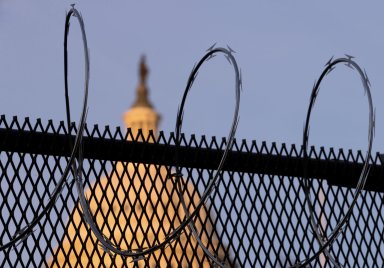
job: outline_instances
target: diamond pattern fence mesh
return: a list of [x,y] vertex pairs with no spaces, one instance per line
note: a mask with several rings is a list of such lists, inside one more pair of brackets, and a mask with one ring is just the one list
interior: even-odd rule
[[[300,182],[302,173],[302,149],[292,146],[240,141],[236,141],[221,174],[219,182],[203,208],[194,219],[194,223],[205,246],[229,267],[288,267],[312,255],[319,247],[312,231],[304,193]],[[85,128],[83,170],[85,191],[95,222],[106,238],[123,249],[131,248],[144,249],[161,241],[183,221],[184,214],[172,175],[175,164],[175,139],[173,134],[160,133],[146,137],[140,132],[135,137],[131,131],[101,129],[95,126]],[[55,204],[37,225],[32,233],[16,245],[0,252],[0,267],[214,267],[187,229],[170,245],[141,259],[123,258],[104,251],[84,221],[72,177],[70,176]],[[33,220],[46,205],[68,163],[70,151],[67,130],[62,122],[56,125],[50,121],[44,124],[39,120],[33,123],[28,120],[8,119],[2,115],[0,123],[0,241],[3,245]],[[346,228],[329,250],[343,267],[384,267],[384,234],[382,166],[380,154],[371,158],[372,167],[366,188],[362,193]],[[330,233],[350,205],[363,159],[363,153],[310,148],[309,173],[312,181],[311,194],[318,222],[325,233]],[[180,166],[184,185],[183,195],[190,211],[194,209],[214,172],[225,144],[225,139],[208,138],[184,137],[177,160]],[[331,263],[322,256],[311,264],[312,267],[332,267]]]

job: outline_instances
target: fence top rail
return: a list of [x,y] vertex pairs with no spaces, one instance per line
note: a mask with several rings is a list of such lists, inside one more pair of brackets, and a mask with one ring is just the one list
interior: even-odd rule
[[[199,140],[194,134],[188,138],[183,135],[180,148],[176,155],[175,136],[172,132],[167,136],[164,132],[160,132],[158,136],[151,132],[145,137],[140,130],[135,137],[133,133],[129,128],[124,135],[119,126],[113,131],[107,125],[103,130],[95,125],[90,129],[87,125],[83,141],[84,153],[84,158],[115,161],[135,162],[170,166],[174,166],[177,154],[177,161],[180,166],[189,168],[216,169],[221,158],[226,142],[225,137],[220,141],[214,137],[208,139],[203,135]],[[245,139],[240,142],[235,140],[234,144],[223,168],[224,171],[254,173],[290,177],[304,177],[304,160],[301,146],[283,144],[279,146],[275,143],[268,145],[265,141],[258,145],[255,140],[248,143]],[[4,115],[0,119],[0,151],[69,157],[71,151],[68,132],[63,121],[56,127],[51,119],[45,125],[38,119],[33,125],[27,117],[21,123],[16,116],[9,123]],[[335,150],[331,148],[327,150],[322,147],[318,149],[312,146],[309,151],[308,170],[308,177],[323,180],[327,180],[328,184],[351,188],[355,187],[362,168],[364,156],[361,151],[354,152],[349,149],[346,153],[343,149]],[[384,192],[384,167],[381,155],[377,153],[371,157],[370,161],[372,165],[365,189],[378,192]]]

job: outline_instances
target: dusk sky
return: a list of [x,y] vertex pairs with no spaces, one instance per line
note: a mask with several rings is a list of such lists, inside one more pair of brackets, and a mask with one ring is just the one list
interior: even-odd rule
[[[83,1],[75,6],[83,14],[90,51],[91,71],[88,124],[122,126],[122,114],[133,104],[135,88],[138,82],[138,63],[141,55],[145,54],[150,71],[148,82],[151,101],[162,116],[160,129],[167,132],[173,131],[178,107],[191,69],[213,43],[224,47],[228,45],[237,52],[235,56],[242,71],[243,89],[241,98],[240,121],[236,138],[272,142],[301,144],[304,121],[313,84],[323,70],[325,64],[332,56],[336,58],[349,54],[355,56],[355,60],[369,75],[376,113],[376,133],[373,151],[384,151],[384,77],[383,73],[384,49],[384,3],[379,1],[303,1],[230,1],[195,1],[182,4],[178,1],[102,1]],[[14,115],[58,122],[65,119],[63,64],[63,42],[65,15],[74,1],[42,1],[0,0],[0,101],[1,113],[10,118]],[[345,66],[337,66],[336,70],[328,76],[321,87],[311,126],[310,144],[366,150],[367,141],[368,107],[367,100],[358,74]],[[185,114],[184,130],[187,134],[226,136],[232,115],[234,102],[234,70],[223,56],[218,56],[203,66],[193,87]],[[82,98],[84,65],[81,38],[78,23],[74,19],[70,31],[70,85],[73,120],[78,120]]]

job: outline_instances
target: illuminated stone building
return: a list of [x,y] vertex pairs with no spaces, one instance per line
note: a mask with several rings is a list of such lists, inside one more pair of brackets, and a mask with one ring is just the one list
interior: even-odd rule
[[[167,167],[135,163],[127,163],[117,162],[107,174],[94,182],[90,188],[85,191],[85,195],[89,198],[90,209],[99,228],[105,236],[122,249],[133,248],[145,248],[164,240],[167,234],[180,224],[180,220],[185,216],[177,194],[174,188],[174,182],[168,177]],[[97,240],[82,218],[80,205],[76,204],[69,218],[63,239],[55,250],[53,255],[49,260],[49,267],[178,267],[212,267],[208,259],[194,238],[189,234],[189,230],[180,236],[178,240],[169,246],[154,253],[147,259],[134,261],[115,255],[110,255],[101,248]],[[148,71],[143,57],[140,63],[140,78],[136,93],[136,99],[131,108],[124,114],[123,119],[126,127],[130,127],[135,138],[140,128],[143,133],[143,138],[148,137],[150,130],[157,131],[160,117],[149,100],[146,82]],[[212,226],[212,222],[204,207],[198,216],[205,221],[196,220],[195,225],[197,230],[203,230],[200,237],[209,250],[223,259],[225,250],[219,241]],[[187,204],[191,204],[190,212],[200,199],[192,183],[188,183],[184,197]]]

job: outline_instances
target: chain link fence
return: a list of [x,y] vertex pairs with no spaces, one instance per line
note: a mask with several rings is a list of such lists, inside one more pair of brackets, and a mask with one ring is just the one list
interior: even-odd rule
[[[302,150],[293,146],[240,141],[235,141],[214,191],[194,220],[195,226],[204,245],[229,267],[289,267],[313,254],[319,247],[312,231],[304,193],[300,182],[302,173]],[[104,129],[95,126],[85,128],[83,172],[85,191],[94,220],[106,238],[122,249],[144,249],[160,242],[181,223],[185,215],[176,190],[173,176],[175,161],[175,136],[171,133],[145,136],[140,132],[134,137],[131,131]],[[0,267],[214,267],[187,228],[173,243],[143,258],[133,259],[110,254],[101,247],[84,220],[71,175],[54,205],[35,227],[33,231],[15,245],[0,252]],[[14,119],[8,120],[3,115],[0,120],[0,243],[6,244],[35,218],[47,204],[68,162],[70,152],[67,131],[63,123],[58,123]],[[366,187],[353,211],[348,224],[329,251],[343,267],[384,267],[383,171],[380,154],[371,159],[372,166]],[[333,229],[351,202],[363,159],[362,152],[349,152],[311,148],[308,174],[312,177],[311,194],[319,227],[326,235]],[[207,138],[183,137],[182,146],[177,155],[184,187],[183,195],[189,210],[193,211],[214,172],[226,143],[225,139]],[[323,255],[310,265],[316,267],[333,267]]]

